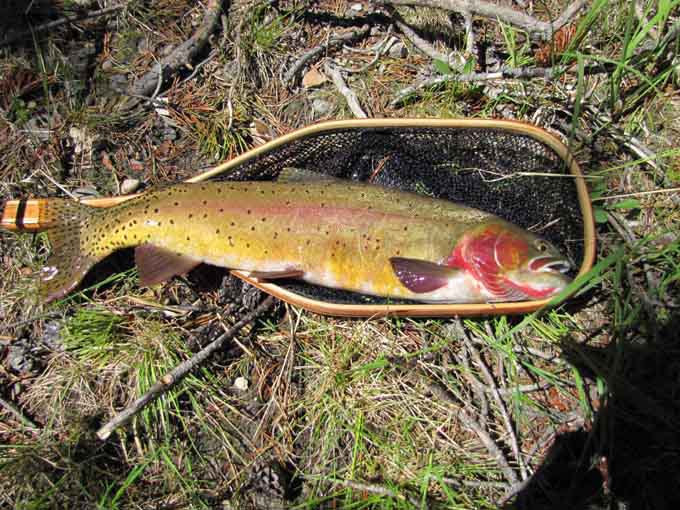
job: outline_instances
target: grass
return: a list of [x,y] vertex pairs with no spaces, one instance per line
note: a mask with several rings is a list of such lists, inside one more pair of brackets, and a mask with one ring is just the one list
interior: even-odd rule
[[[555,298],[556,308],[524,316],[464,320],[408,319],[349,320],[322,317],[283,305],[143,412],[105,444],[94,438],[97,428],[176,365],[228,327],[231,311],[245,309],[262,296],[206,268],[152,290],[139,288],[128,258],[113,259],[85,289],[46,308],[37,302],[31,273],[41,268],[46,252],[45,237],[0,233],[0,334],[2,395],[39,426],[36,430],[19,424],[10,412],[0,411],[0,505],[17,508],[250,508],[267,504],[303,508],[497,508],[508,488],[501,465],[459,413],[463,409],[504,453],[514,474],[525,468],[536,477],[506,506],[514,508],[656,508],[675,502],[680,469],[677,342],[680,253],[677,193],[640,194],[678,184],[679,103],[673,53],[678,41],[666,39],[678,16],[678,1],[640,2],[642,16],[627,1],[595,0],[577,20],[572,37],[550,59],[571,68],[555,81],[447,84],[414,97],[397,109],[387,106],[397,91],[437,68],[413,49],[406,58],[382,57],[370,68],[347,81],[373,116],[509,116],[561,132],[586,172],[598,220],[598,260],[593,270],[574,283],[575,299]],[[0,189],[4,197],[59,195],[55,182],[69,189],[94,184],[106,194],[125,178],[137,178],[151,186],[185,178],[219,160],[239,154],[254,144],[250,122],[266,120],[279,134],[304,125],[313,115],[304,109],[314,96],[334,102],[333,117],[351,115],[330,82],[313,91],[290,89],[279,79],[297,56],[318,43],[328,26],[296,6],[257,3],[243,12],[235,5],[227,15],[228,30],[215,36],[216,51],[191,80],[175,82],[160,93],[167,103],[126,113],[109,82],[116,76],[140,76],[168,47],[187,39],[202,14],[197,4],[160,0],[135,3],[115,20],[116,30],[93,21],[83,33],[66,27],[21,47],[0,49],[0,82],[12,99],[0,114]],[[541,46],[510,26],[475,18],[475,27],[499,62],[512,66],[533,66]],[[409,9],[407,21],[424,23],[423,34],[441,32],[435,44],[462,46],[459,20]],[[82,71],[67,39],[95,44],[94,60]],[[69,129],[86,127],[93,144],[86,155],[77,152]],[[22,373],[12,368],[9,356],[24,345],[33,367]],[[18,69],[28,69],[40,86],[14,98],[20,83]],[[372,54],[330,53],[348,67],[360,68]],[[621,141],[633,135],[653,156],[643,157]],[[350,3],[318,4],[319,11],[345,13]],[[367,48],[385,38],[385,27],[360,44]],[[595,63],[609,66],[606,74],[590,75],[587,68]],[[303,105],[297,115],[286,113],[291,104]],[[550,12],[560,12],[564,2],[552,2]],[[513,434],[523,457],[514,454]],[[160,136],[170,127],[176,137]],[[49,127],[46,138],[35,133]]]

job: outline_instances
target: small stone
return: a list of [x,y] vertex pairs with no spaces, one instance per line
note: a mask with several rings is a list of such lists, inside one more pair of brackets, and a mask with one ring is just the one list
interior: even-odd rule
[[331,110],[333,106],[329,101],[319,98],[315,98],[312,103],[312,110],[316,117],[326,116]]
[[117,92],[121,92],[121,93],[126,91],[128,86],[128,81],[124,74],[114,74],[110,79],[109,84],[110,82],[110,87],[113,91]]
[[102,63],[101,67],[103,71],[108,72],[112,70],[113,68],[113,63],[109,58]]
[[63,344],[62,339],[60,334],[61,330],[61,323],[58,321],[52,321],[45,323],[44,327],[43,338],[43,343],[53,350],[63,350]]
[[363,7],[361,3],[356,3],[351,5],[350,9],[355,12],[359,12],[363,10]]
[[122,194],[128,194],[133,193],[139,188],[141,183],[140,180],[132,178],[127,178],[122,181],[120,188]]
[[148,50],[149,49],[149,45],[148,41],[144,38],[143,38],[138,41],[137,45],[137,49],[140,53]]
[[28,356],[29,352],[27,346],[22,342],[9,345],[7,359],[9,365],[11,369],[18,373],[22,373],[29,372],[33,365],[32,361]]
[[162,139],[165,141],[173,141],[177,139],[177,134],[176,130],[170,127],[167,127],[163,129]]
[[247,379],[243,377],[237,377],[234,382],[233,387],[235,390],[240,391],[242,392],[247,390],[249,386],[249,383]]
[[406,46],[403,42],[398,42],[393,44],[389,50],[388,55],[393,58],[405,58],[408,53]]

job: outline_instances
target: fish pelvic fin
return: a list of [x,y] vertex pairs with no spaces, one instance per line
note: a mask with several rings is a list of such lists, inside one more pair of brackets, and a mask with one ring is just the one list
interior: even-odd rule
[[408,258],[396,257],[391,257],[389,260],[393,270],[398,279],[406,288],[415,293],[420,294],[431,292],[446,286],[450,278],[456,275],[460,271],[455,269],[428,261]]
[[91,267],[109,253],[97,254],[88,246],[85,240],[85,231],[90,229],[92,217],[97,212],[92,208],[73,200],[55,198],[45,201],[39,213],[40,223],[46,227],[51,253],[46,264],[40,271],[39,294],[47,302],[53,301],[62,297],[77,286]]

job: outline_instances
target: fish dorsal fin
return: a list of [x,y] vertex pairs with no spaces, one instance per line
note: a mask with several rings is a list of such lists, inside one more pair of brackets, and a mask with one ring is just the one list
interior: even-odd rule
[[144,286],[149,286],[164,282],[173,276],[184,274],[200,264],[200,261],[184,255],[178,254],[157,246],[149,244],[143,244],[135,248],[135,261],[138,267],[140,284]]
[[447,285],[449,279],[456,275],[460,271],[446,266],[423,260],[397,257],[391,257],[390,262],[397,277],[404,286],[413,292],[420,294],[434,291]]
[[287,183],[300,182],[340,182],[343,180],[338,178],[321,173],[299,168],[287,167],[282,169],[277,178],[277,182]]

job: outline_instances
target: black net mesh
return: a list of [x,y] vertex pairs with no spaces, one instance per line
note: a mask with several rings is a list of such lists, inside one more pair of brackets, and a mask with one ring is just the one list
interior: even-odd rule
[[[258,180],[272,180],[285,167],[301,168],[351,180],[364,181],[447,199],[490,212],[532,231],[551,241],[579,267],[583,257],[583,224],[574,181],[569,175],[565,162],[547,145],[531,137],[495,128],[403,127],[368,128],[362,127],[324,131],[298,139],[250,159],[235,169],[213,179]],[[384,299],[309,285],[299,281],[276,281],[281,286],[305,296],[333,303],[387,303]],[[523,175],[527,173],[544,175]]]

